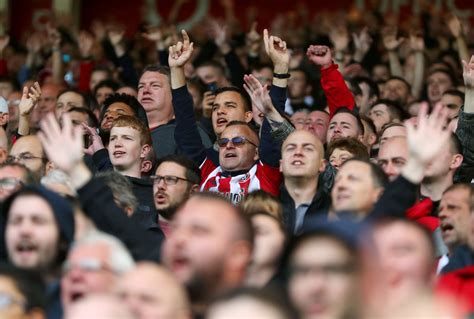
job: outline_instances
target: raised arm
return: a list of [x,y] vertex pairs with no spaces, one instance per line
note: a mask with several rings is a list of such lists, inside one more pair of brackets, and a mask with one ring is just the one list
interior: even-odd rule
[[36,104],[41,95],[41,89],[39,83],[35,82],[33,86],[29,87],[26,86],[23,88],[22,97],[19,104],[19,117],[18,134],[22,136],[29,135],[30,131],[29,122],[29,116]]
[[63,67],[62,54],[60,48],[61,40],[61,36],[58,30],[49,26],[48,27],[48,40],[51,46],[52,52],[52,77],[55,84],[61,85],[63,82]]
[[115,236],[121,239],[136,259],[146,259],[159,260],[159,247],[163,239],[163,235],[158,233],[154,236],[147,232],[128,218],[126,214],[115,204],[113,196],[109,188],[99,181],[92,178],[92,174],[83,161],[83,149],[82,126],[73,127],[69,113],[64,113],[63,118],[63,127],[60,127],[54,115],[49,113],[40,123],[41,129],[38,135],[49,158],[57,167],[69,175],[74,188],[78,191],[79,197],[85,213],[99,229]]
[[326,97],[331,117],[339,107],[345,107],[351,110],[355,108],[355,101],[351,92],[348,88],[341,74],[338,70],[338,66],[333,63],[331,51],[327,46],[315,45],[311,45],[307,51],[307,55],[310,61],[321,68],[321,85]]
[[463,60],[467,61],[469,58],[469,52],[464,36],[463,31],[463,27],[461,22],[457,16],[453,14],[449,17],[447,21],[447,25],[456,42],[459,58],[462,62]]
[[430,116],[427,115],[428,109],[428,104],[423,104],[420,108],[418,116],[418,123],[416,127],[411,122],[406,122],[407,132],[407,138],[409,154],[407,161],[401,172],[401,176],[387,186],[382,196],[376,204],[370,218],[390,215],[401,217],[405,216],[405,211],[415,203],[419,185],[423,179],[425,170],[430,163],[437,158],[442,149],[446,147],[451,133],[445,126],[448,114],[441,104],[436,105]]
[[415,66],[412,86],[412,92],[413,97],[418,98],[420,97],[424,79],[425,63],[424,50],[425,46],[423,37],[419,36],[420,35],[411,34],[409,39],[410,43],[410,47],[415,57]]
[[181,151],[187,156],[193,160],[199,165],[202,164],[206,157],[206,151],[199,134],[193,107],[193,101],[186,86],[186,80],[184,70],[184,66],[191,58],[193,50],[193,44],[190,40],[186,31],[182,30],[183,41],[180,41],[169,48],[169,56],[168,61],[171,72],[171,82],[173,105],[176,122],[176,126],[174,135],[176,143]]
[[382,38],[384,46],[388,53],[390,68],[390,72],[392,76],[397,76],[402,77],[403,73],[399,58],[398,57],[397,51],[402,42],[406,39],[402,38],[397,38],[397,32],[398,32],[397,28],[391,27],[385,27],[382,32]]

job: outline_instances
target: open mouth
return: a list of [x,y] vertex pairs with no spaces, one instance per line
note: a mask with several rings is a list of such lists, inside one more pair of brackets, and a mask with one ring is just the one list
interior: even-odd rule
[[228,153],[223,157],[228,158],[233,158],[237,157],[237,155],[233,153]]
[[146,97],[142,98],[140,102],[143,103],[148,103],[153,102],[153,99],[149,97]]
[[114,157],[119,157],[126,154],[125,152],[121,151],[116,151],[114,152],[113,153]]
[[217,125],[224,125],[228,122],[227,120],[223,118],[219,118],[218,120],[217,118]]
[[298,166],[305,164],[300,160],[294,160],[296,161],[293,161],[292,160],[291,165]]
[[28,241],[24,241],[17,245],[16,249],[19,253],[24,254],[29,254],[37,251],[37,246],[32,243]]
[[451,224],[447,223],[443,224],[440,225],[442,232],[450,231],[454,229],[454,228]]
[[71,294],[71,301],[74,302],[75,302],[81,299],[85,296],[85,294],[81,292],[75,292]]

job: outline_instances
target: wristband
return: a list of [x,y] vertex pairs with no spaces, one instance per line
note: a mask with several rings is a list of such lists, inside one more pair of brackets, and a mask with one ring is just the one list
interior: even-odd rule
[[290,78],[291,75],[288,73],[282,74],[278,73],[274,73],[273,76],[274,78],[281,79],[286,79]]

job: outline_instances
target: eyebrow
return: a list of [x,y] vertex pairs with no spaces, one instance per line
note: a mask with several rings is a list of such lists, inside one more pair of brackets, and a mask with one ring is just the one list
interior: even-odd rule
[[225,100],[224,105],[237,105],[237,103],[232,101],[226,101]]

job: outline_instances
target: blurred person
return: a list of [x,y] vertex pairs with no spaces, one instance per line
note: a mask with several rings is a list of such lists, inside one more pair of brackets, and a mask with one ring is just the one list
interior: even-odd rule
[[210,306],[206,315],[206,319],[228,319],[251,318],[280,319],[291,318],[297,318],[297,316],[287,301],[267,289],[247,288],[240,288],[223,295],[215,299]]
[[312,87],[310,78],[307,72],[301,68],[290,70],[290,77],[288,80],[288,98],[285,107],[285,112],[292,114],[298,110],[304,108],[308,108],[312,107],[314,100],[312,96]]
[[133,193],[132,187],[132,183],[123,175],[117,172],[113,171],[104,171],[102,172],[98,172],[95,177],[102,179],[104,182],[110,189],[112,191],[115,203],[130,217],[134,214],[137,208],[138,204],[137,199]]
[[403,108],[406,108],[411,98],[411,86],[405,79],[396,76],[392,76],[385,82],[384,87],[382,91],[381,98],[389,100],[399,105]]
[[207,85],[213,82],[216,82],[218,88],[225,87],[231,85],[231,84],[225,75],[225,69],[222,64],[218,62],[213,60],[208,61],[203,63],[196,67],[196,75]]
[[65,315],[64,319],[80,319],[89,318],[92,316],[96,318],[137,319],[140,318],[134,315],[130,308],[123,303],[119,298],[109,294],[92,294],[80,300],[73,304]]
[[8,198],[4,203],[2,209],[5,222],[3,226],[6,250],[9,262],[19,268],[38,271],[46,284],[45,294],[48,300],[47,312],[49,318],[62,318],[62,306],[60,300],[60,290],[59,283],[62,264],[66,258],[69,247],[73,240],[75,227],[73,211],[68,201],[53,192],[41,187],[28,186],[23,188]]
[[63,88],[58,85],[49,83],[41,86],[41,95],[37,102],[37,105],[32,109],[30,119],[30,127],[33,129],[38,129],[40,120],[44,118],[46,114],[51,112],[55,113],[56,109],[57,99],[59,93]]
[[1,76],[3,77],[0,77],[0,96],[6,99],[15,89],[14,81],[10,78],[5,76]]
[[138,93],[136,88],[129,86],[123,85],[115,91],[115,93],[120,94],[126,94],[134,97],[137,98]]
[[390,70],[388,65],[386,64],[378,63],[380,64],[376,64],[372,67],[371,76],[371,77],[375,82],[386,81],[390,78]]
[[351,158],[362,158],[369,159],[367,147],[359,141],[353,138],[342,138],[334,141],[329,144],[326,151],[328,158],[329,163],[335,168],[339,169],[344,162]]
[[185,290],[171,273],[162,266],[149,262],[142,262],[137,264],[135,268],[124,274],[120,279],[117,285],[116,292],[119,297],[132,311],[139,319],[191,319],[191,306]]
[[18,107],[22,96],[22,92],[20,91],[13,91],[7,98],[8,106],[9,120],[8,129],[10,132],[14,132],[18,127],[19,115],[19,109]]
[[364,117],[360,117],[364,128],[364,134],[362,142],[367,148],[370,152],[371,157],[376,157],[375,151],[377,151],[374,147],[378,141],[378,137],[376,132],[376,128],[372,120],[368,118]]
[[119,83],[115,81],[110,79],[106,79],[98,83],[94,88],[93,93],[98,105],[102,106],[105,100],[109,97],[115,94],[119,87]]
[[309,113],[305,121],[304,129],[312,133],[324,144],[326,144],[326,137],[330,119],[329,114],[325,111],[317,110]]
[[398,136],[389,138],[380,146],[377,163],[383,170],[388,177],[390,181],[394,181],[401,173],[401,171],[406,162],[408,158],[408,148],[407,141],[406,137]]
[[93,231],[88,233],[80,239],[74,243],[63,266],[63,275],[61,281],[61,299],[65,312],[69,311],[73,304],[93,293],[112,293],[114,288],[120,277],[125,273],[133,269],[134,265],[133,258],[122,243],[116,238],[110,235],[97,231]]
[[94,90],[98,83],[105,80],[110,79],[112,78],[112,74],[109,68],[103,67],[97,67],[92,71],[89,83],[89,88],[90,92],[94,92]]
[[352,224],[344,224],[325,223],[313,226],[306,231],[292,242],[288,250],[284,268],[287,274],[287,288],[289,297],[302,319],[317,318],[337,318],[358,317],[361,303],[360,282],[361,252],[358,246],[357,231]]
[[309,114],[309,110],[307,109],[301,109],[297,111],[296,111],[292,114],[290,119],[292,123],[296,130],[304,129],[306,122],[307,119]]
[[72,198],[76,196],[76,193],[73,187],[70,179],[68,175],[61,171],[56,169],[51,169],[46,175],[41,178],[40,184],[49,189],[66,198]]
[[56,115],[59,120],[63,113],[67,112],[74,107],[79,108],[89,108],[87,99],[85,95],[77,90],[68,89],[63,91],[58,94],[56,105]]
[[204,311],[211,299],[221,293],[243,285],[252,254],[253,242],[253,231],[249,221],[243,214],[226,199],[215,193],[195,193],[177,211],[172,223],[173,230],[163,245],[163,264],[173,273],[180,283],[186,287],[196,315]]
[[28,318],[35,319],[46,319],[46,299],[44,295],[45,288],[42,280],[38,274],[32,272],[17,268],[11,265],[5,264],[0,264],[0,295],[2,299],[2,306],[0,310],[0,317],[6,319]]
[[4,163],[0,165],[0,202],[2,202],[9,196],[13,193],[18,190],[25,185],[32,184],[35,182],[34,177],[27,167],[22,164],[18,163]]
[[96,128],[100,126],[97,119],[92,111],[88,109],[80,107],[71,107],[67,112],[70,116],[72,120],[74,125],[82,125],[83,123],[92,128]]
[[250,218],[254,231],[254,248],[251,263],[249,266],[246,280],[247,286],[263,287],[271,285],[277,272],[279,263],[286,243],[286,234],[283,222],[282,209],[281,205],[276,198],[260,190],[249,194],[240,205],[244,213]]
[[464,103],[464,97],[465,97],[464,93],[458,90],[454,89],[451,89],[446,91],[442,94],[441,101],[440,101],[443,105],[449,109],[449,113],[448,117],[449,121],[453,120],[459,116],[460,109],[461,107]]
[[395,122],[397,123],[402,122],[405,118],[403,110],[395,103],[389,100],[379,100],[370,106],[369,110],[368,115],[374,124],[376,128],[376,133],[379,133],[382,129],[384,125]]
[[2,128],[6,130],[9,122],[9,112],[8,103],[6,99],[0,96],[0,125]]
[[444,92],[454,87],[455,85],[455,80],[453,75],[449,71],[440,69],[433,69],[428,75],[426,81],[427,85],[427,89],[428,101],[433,108],[435,104],[440,101]]
[[8,148],[9,148],[8,144],[8,140],[7,135],[4,128],[2,127],[0,127],[0,164],[2,164],[5,162],[6,162],[8,155]]
[[366,116],[370,106],[377,100],[379,99],[379,90],[377,85],[374,81],[367,77],[355,77],[353,80],[360,88],[362,92],[361,97],[356,103],[358,105],[361,114]]
[[404,219],[383,220],[383,219],[374,224],[371,234],[376,251],[377,261],[380,267],[379,271],[380,275],[379,282],[384,288],[380,298],[387,303],[383,306],[393,307],[416,296],[425,292],[429,292],[434,288],[436,273],[436,262],[435,247],[430,233],[427,229],[412,221]]

